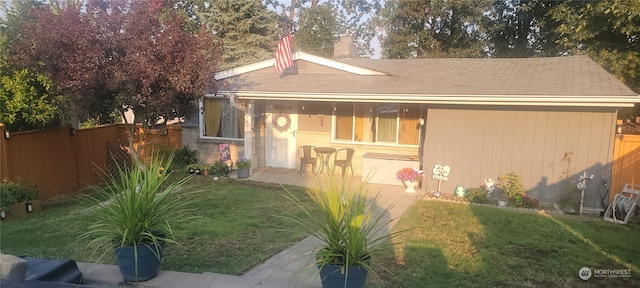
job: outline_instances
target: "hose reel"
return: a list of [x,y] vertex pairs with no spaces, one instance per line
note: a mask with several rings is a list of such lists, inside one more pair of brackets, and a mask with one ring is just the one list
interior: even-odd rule
[[640,185],[636,184],[629,184],[627,183],[620,194],[615,195],[613,202],[609,206],[605,212],[603,220],[616,223],[623,224],[627,224],[628,220],[634,215],[640,204],[639,200],[640,196]]

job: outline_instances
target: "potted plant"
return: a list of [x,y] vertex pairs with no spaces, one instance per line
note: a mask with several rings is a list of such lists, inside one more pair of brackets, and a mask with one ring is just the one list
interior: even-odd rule
[[397,179],[402,181],[406,188],[405,192],[412,193],[416,192],[415,188],[423,178],[423,171],[418,171],[410,167],[406,167],[401,169],[396,172]]
[[371,198],[367,197],[367,182],[359,183],[359,186],[353,185],[349,179],[333,175],[319,175],[314,178],[313,188],[307,189],[307,194],[319,209],[319,213],[304,206],[302,200],[289,193],[286,197],[303,213],[288,212],[286,218],[298,224],[303,231],[319,239],[320,244],[312,253],[315,265],[319,271],[323,287],[364,287],[367,275],[375,275],[372,266],[371,258],[378,252],[392,245],[390,238],[402,232],[387,233],[386,229],[392,220],[388,215],[392,206],[380,207],[377,194]]
[[202,164],[201,167],[201,171],[203,175],[207,176],[209,175],[212,168],[212,166],[207,164]]
[[201,165],[197,163],[194,163],[187,165],[187,169],[189,173],[194,174],[200,174]]
[[165,243],[176,243],[174,232],[172,225],[178,222],[189,221],[195,218],[188,216],[188,211],[195,198],[191,197],[194,192],[185,192],[179,191],[181,186],[194,176],[192,175],[169,181],[169,175],[164,168],[170,166],[173,156],[171,154],[165,161],[156,154],[151,154],[145,169],[134,167],[127,169],[118,166],[118,175],[107,179],[107,186],[95,186],[99,196],[86,196],[97,202],[97,219],[80,238],[91,240],[88,245],[96,247],[96,252],[102,251],[100,258],[112,250],[115,254],[117,263],[125,281],[144,281],[155,277],[158,273]]
[[251,164],[251,160],[246,158],[241,158],[236,161],[237,172],[238,178],[248,178],[250,173]]

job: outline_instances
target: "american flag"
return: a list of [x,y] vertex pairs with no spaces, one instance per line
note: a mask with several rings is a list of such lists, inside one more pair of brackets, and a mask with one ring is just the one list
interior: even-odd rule
[[293,65],[293,60],[291,56],[291,39],[292,35],[291,30],[289,24],[285,23],[282,32],[280,36],[280,40],[278,44],[276,53],[274,67],[275,73],[281,73],[285,69]]

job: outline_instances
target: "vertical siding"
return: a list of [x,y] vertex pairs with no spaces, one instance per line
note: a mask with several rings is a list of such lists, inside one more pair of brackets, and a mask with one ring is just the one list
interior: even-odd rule
[[[442,183],[441,192],[452,193],[457,183],[469,187],[476,187],[484,184],[484,179],[491,177],[496,179],[499,174],[514,172],[518,174],[531,195],[545,202],[558,202],[560,198],[558,191],[559,182],[562,178],[562,165],[561,160],[565,151],[573,153],[574,157],[570,167],[577,182],[577,176],[586,171],[587,175],[594,174],[594,181],[588,186],[585,199],[585,207],[599,207],[600,179],[608,181],[612,157],[611,150],[612,128],[615,123],[615,112],[569,111],[500,110],[496,109],[473,110],[457,109],[431,108],[427,114],[426,139],[423,162],[426,171],[430,171],[434,164],[448,165],[452,168],[448,181]],[[424,184],[431,191],[436,189],[437,181],[429,178]]]

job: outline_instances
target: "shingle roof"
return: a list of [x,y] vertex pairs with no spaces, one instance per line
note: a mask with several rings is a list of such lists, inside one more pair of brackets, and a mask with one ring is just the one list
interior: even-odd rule
[[638,96],[587,56],[567,56],[569,57],[535,58],[465,59],[453,58],[419,59],[342,59],[334,61],[387,73],[389,76],[364,76],[341,73],[286,74],[282,75],[276,74],[270,69],[246,73],[235,77],[224,89],[239,91],[247,90],[269,92],[306,93],[405,94],[436,95],[502,95],[515,96],[519,95],[554,96]]

